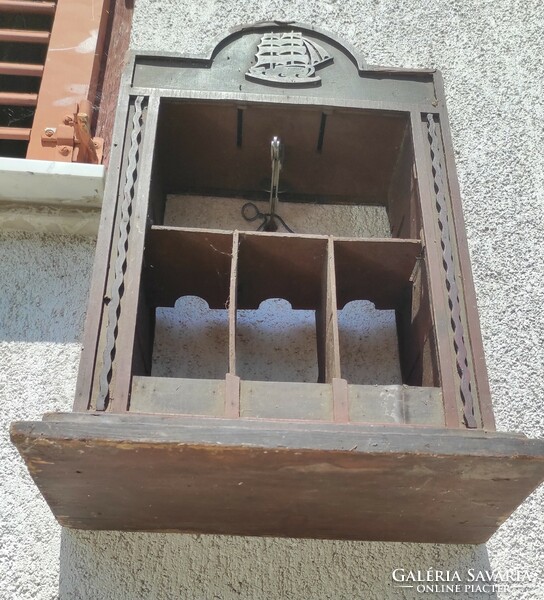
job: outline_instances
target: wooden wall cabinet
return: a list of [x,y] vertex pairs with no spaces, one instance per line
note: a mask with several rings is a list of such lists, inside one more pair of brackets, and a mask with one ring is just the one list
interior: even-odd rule
[[[544,477],[544,442],[495,430],[441,78],[438,72],[371,68],[345,44],[311,27],[262,23],[236,30],[220,41],[209,56],[133,55],[121,89],[74,409],[74,413],[46,414],[42,422],[13,423],[12,436],[50,507],[63,525],[74,528],[189,532],[350,539],[460,543],[483,543]],[[164,217],[167,194],[197,194],[205,204],[219,197],[255,202],[268,200],[271,168],[270,143],[277,136],[285,147],[280,183],[291,203],[304,203],[308,215],[322,206],[381,206],[386,211],[391,237],[371,238],[285,230],[280,222],[258,232],[259,220],[243,229],[225,226],[168,225]],[[257,309],[268,298],[285,298],[294,310],[315,311],[316,381],[253,381],[241,376],[237,330],[240,311]],[[211,310],[225,310],[227,322],[224,357],[210,377],[154,377],[152,371],[156,311],[187,295],[203,298]],[[338,312],[351,300],[370,300],[378,310],[395,310],[401,383],[370,385],[346,377],[338,328]]]

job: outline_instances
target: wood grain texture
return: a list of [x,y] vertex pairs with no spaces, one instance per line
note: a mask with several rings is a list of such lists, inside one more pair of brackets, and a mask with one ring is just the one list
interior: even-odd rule
[[131,130],[128,124],[132,119],[135,107],[127,100],[119,102],[115,123],[114,139],[118,140],[112,150],[112,163],[108,169],[104,196],[107,200],[102,207],[92,276],[84,332],[82,353],[79,368],[73,410],[78,411],[85,411],[92,405],[93,393],[97,388],[97,379],[102,360],[103,342],[107,319],[104,320],[107,290],[112,281],[113,271],[110,267],[111,258],[115,251],[114,246],[116,241],[122,186],[121,182],[126,164]]
[[225,379],[200,379],[133,376],[130,409],[131,413],[164,414],[184,416],[223,417],[230,419],[260,419],[272,423],[282,420],[310,422],[314,421],[369,424],[402,424],[439,427],[445,425],[441,389],[433,387],[412,387],[404,385],[348,385],[346,380],[335,378],[329,384],[317,383],[263,381],[241,381],[239,377],[227,374]]
[[237,314],[237,298],[238,280],[237,276],[238,258],[239,234],[235,231],[232,238],[232,254],[230,278],[228,304],[229,334],[229,372],[232,376],[236,376],[236,336]]
[[336,282],[335,270],[334,245],[332,238],[328,238],[327,255],[323,268],[320,304],[316,312],[316,326],[318,369],[318,381],[322,383],[331,383],[333,379],[341,377],[340,356],[340,344],[339,339]]
[[240,232],[240,242],[238,260],[238,309],[257,309],[263,300],[271,298],[283,298],[290,302],[293,309],[314,310],[321,304],[321,282],[325,263],[327,259],[327,238],[294,236],[290,234],[273,234]]
[[407,124],[406,114],[379,112],[350,112],[337,109],[328,115],[323,147],[319,152],[317,148],[323,108],[301,105],[296,107],[271,104],[247,103],[244,108],[243,143],[238,147],[238,107],[234,102],[210,104],[164,102],[159,141],[159,157],[164,166],[166,191],[170,193],[204,193],[212,195],[255,195],[265,197],[270,178],[270,142],[275,135],[285,144],[286,155],[282,170],[281,185],[290,200],[386,205],[389,185]]
[[226,380],[168,378],[134,376],[132,380],[130,411],[138,413],[153,413],[205,415],[220,417],[224,414],[226,390]]
[[110,8],[103,55],[101,63],[96,94],[96,103],[98,110],[96,126],[96,135],[104,140],[103,145],[104,150],[103,163],[107,165],[112,151],[112,135],[117,104],[119,99],[119,89],[123,71],[126,65],[126,56],[129,45],[133,11],[133,0],[116,0],[110,3]]
[[304,420],[314,420],[332,421],[333,417],[332,410],[332,389],[330,385],[324,385],[316,383],[242,381],[240,386],[241,404],[240,416],[246,418]]
[[[123,278],[120,303],[120,313],[118,319],[118,330],[115,342],[115,355],[113,359],[110,387],[110,411],[123,412],[127,410],[130,397],[131,382],[138,353],[137,343],[138,337],[144,338],[143,351],[146,356],[146,361],[150,366],[153,340],[152,328],[153,312],[154,306],[148,302],[141,302],[144,296],[141,292],[142,284],[142,268],[148,223],[153,151],[155,146],[159,101],[158,95],[152,95],[147,101],[148,105],[143,114],[142,138],[138,145],[138,151],[141,155],[134,186],[126,254],[126,266]],[[139,374],[146,371],[141,369],[135,372]],[[112,287],[110,292],[113,296],[115,292]]]
[[419,428],[360,427],[351,425],[246,425],[230,420],[164,418],[90,414],[54,416],[45,421],[13,423],[11,434],[33,477],[59,522],[67,528],[194,532],[228,534],[446,543],[483,543],[544,478],[544,441],[528,440],[524,436],[478,432],[458,432]]
[[440,388],[432,387],[412,387],[404,385],[377,386],[363,385],[348,385],[349,409],[349,417],[351,422],[368,423],[394,423],[414,425],[425,425],[437,427],[444,427],[444,412],[441,392]]

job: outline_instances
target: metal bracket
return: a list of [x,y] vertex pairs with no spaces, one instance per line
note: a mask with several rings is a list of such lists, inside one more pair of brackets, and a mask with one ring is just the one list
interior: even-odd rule
[[100,164],[103,156],[103,139],[91,136],[90,128],[92,111],[92,104],[86,100],[75,105],[75,110],[64,117],[63,122],[56,127],[46,127],[42,135],[42,144],[57,147],[57,160],[61,161],[96,164]]

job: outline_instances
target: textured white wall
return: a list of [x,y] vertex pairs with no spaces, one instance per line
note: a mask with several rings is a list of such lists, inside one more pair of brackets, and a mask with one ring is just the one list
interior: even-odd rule
[[[392,588],[390,574],[393,567],[460,569],[485,567],[533,569],[536,573],[534,586],[512,588],[498,599],[543,599],[544,490],[531,497],[484,547],[257,539],[204,536],[96,533],[59,530],[7,438],[6,424],[13,419],[38,418],[43,411],[71,407],[93,245],[81,239],[4,234],[0,241],[0,394],[2,427],[0,475],[2,535],[0,546],[0,599],[19,600],[82,599],[89,600],[282,598],[305,599],[379,599],[416,597]],[[371,64],[443,69],[495,410],[499,428],[544,436],[544,419],[541,403],[544,396],[544,255],[544,174],[542,164],[544,109],[541,98],[544,73],[543,12],[538,2],[507,0],[450,1],[337,0],[309,2],[270,0],[263,6],[244,0],[137,0],[132,46],[154,50],[188,52],[206,49],[208,41],[233,25],[264,19],[292,19],[321,26],[355,44]],[[445,596],[439,597],[490,598],[487,594]]]

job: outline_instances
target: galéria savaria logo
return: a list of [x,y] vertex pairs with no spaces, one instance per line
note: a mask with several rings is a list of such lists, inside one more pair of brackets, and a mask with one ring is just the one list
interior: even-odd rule
[[431,568],[424,570],[415,570],[400,568],[395,568],[391,575],[394,587],[399,588],[412,589],[420,594],[471,593],[480,593],[489,594],[506,591],[515,587],[525,588],[536,582],[537,578],[536,573],[524,569],[501,570],[484,570],[471,568],[464,570],[443,570]]

